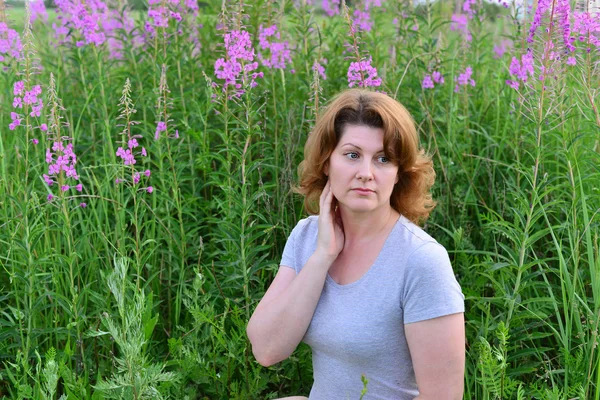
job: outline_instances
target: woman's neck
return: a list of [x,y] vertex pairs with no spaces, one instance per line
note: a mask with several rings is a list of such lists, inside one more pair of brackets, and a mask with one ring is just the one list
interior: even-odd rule
[[399,213],[391,207],[367,213],[349,214],[342,209],[341,211],[345,240],[345,245],[353,246],[355,244],[369,242],[379,237],[384,232],[386,232],[386,228],[397,221],[399,217]]

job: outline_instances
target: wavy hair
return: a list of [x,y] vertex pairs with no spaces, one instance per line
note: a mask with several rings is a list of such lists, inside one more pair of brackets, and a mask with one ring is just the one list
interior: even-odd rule
[[385,132],[383,142],[385,155],[398,166],[398,180],[391,194],[390,205],[398,212],[416,224],[424,224],[436,204],[431,195],[430,191],[436,177],[431,158],[419,145],[419,140],[413,118],[403,105],[387,95],[362,89],[348,89],[337,95],[318,118],[314,128],[308,138],[304,148],[304,159],[298,167],[299,185],[292,190],[304,196],[304,206],[308,214],[319,214],[319,198],[327,181],[324,168],[342,135],[346,126],[355,125],[381,129]]

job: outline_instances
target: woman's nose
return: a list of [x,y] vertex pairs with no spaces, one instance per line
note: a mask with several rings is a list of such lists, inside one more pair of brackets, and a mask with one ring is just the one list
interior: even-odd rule
[[356,177],[359,179],[363,180],[372,179],[372,163],[369,161],[365,160],[364,162],[360,163],[357,173]]

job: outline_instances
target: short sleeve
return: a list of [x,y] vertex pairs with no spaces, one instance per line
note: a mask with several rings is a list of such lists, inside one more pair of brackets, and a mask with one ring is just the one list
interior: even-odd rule
[[281,260],[280,265],[292,268],[298,273],[298,270],[296,264],[296,259],[295,252],[296,248],[295,243],[298,230],[298,225],[292,230],[286,242],[283,252]]
[[460,312],[464,312],[464,296],[454,274],[447,251],[443,246],[436,242],[427,242],[414,251],[407,260],[403,290],[401,298],[405,324],[435,318]]

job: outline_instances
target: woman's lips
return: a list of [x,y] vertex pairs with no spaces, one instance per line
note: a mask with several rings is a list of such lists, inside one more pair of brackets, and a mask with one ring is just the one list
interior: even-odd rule
[[364,189],[352,189],[355,191],[360,194],[365,195],[367,195],[373,193],[373,191],[372,190]]

